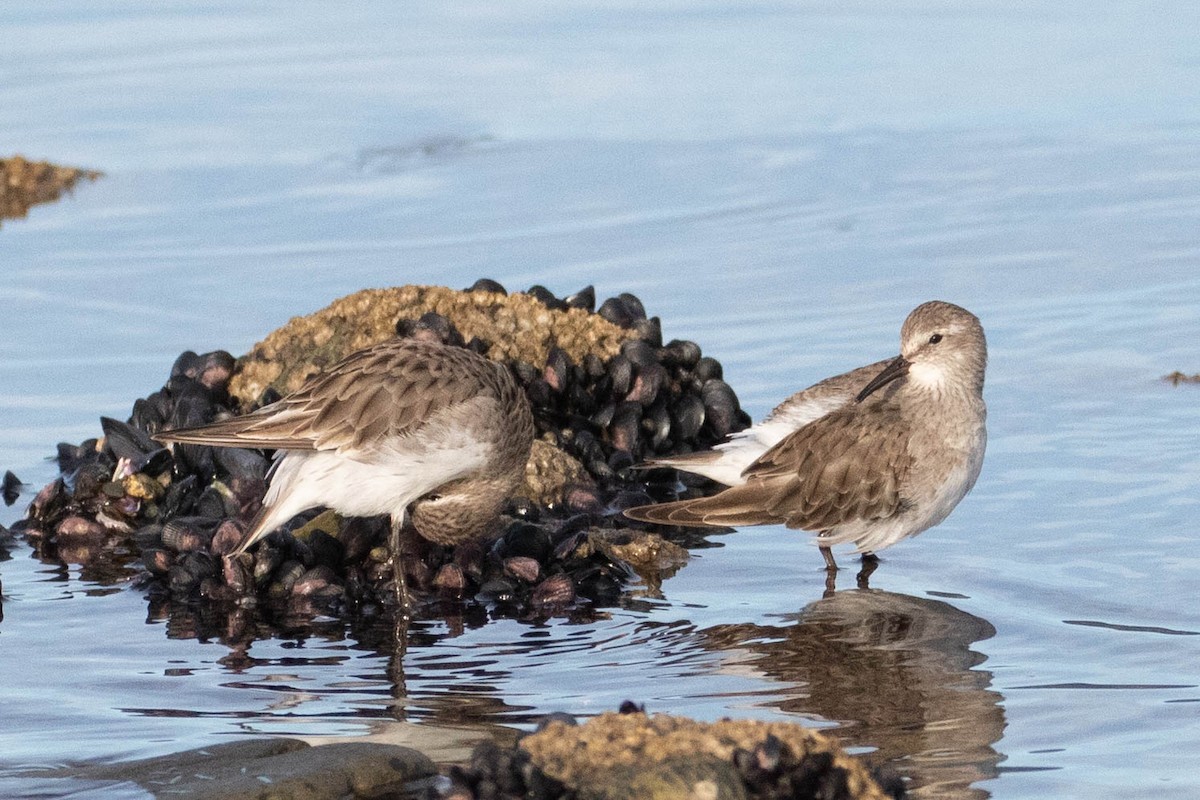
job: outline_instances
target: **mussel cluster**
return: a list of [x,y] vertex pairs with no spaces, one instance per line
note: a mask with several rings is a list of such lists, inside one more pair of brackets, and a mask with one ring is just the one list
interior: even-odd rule
[[[227,352],[181,354],[162,389],[135,402],[128,421],[102,419],[103,437],[57,448],[61,477],[40,491],[19,527],[47,556],[85,562],[105,554],[113,560],[140,559],[151,600],[260,608],[274,616],[366,613],[391,601],[385,519],[340,519],[317,510],[294,520],[287,531],[274,532],[249,554],[227,558],[261,505],[271,454],[253,450],[183,445],[168,451],[150,437],[158,431],[201,424],[242,411],[227,389],[237,363]],[[405,548],[410,587],[427,597],[431,608],[444,601],[483,603],[493,614],[542,616],[572,611],[585,599],[591,606],[613,604],[633,573],[616,552],[632,538],[646,534],[618,513],[631,505],[705,491],[702,480],[682,479],[672,470],[633,469],[644,458],[708,447],[749,422],[715,360],[703,356],[698,345],[680,340],[663,344],[659,320],[647,317],[640,301],[625,293],[596,307],[592,287],[561,300],[535,286],[528,291],[550,308],[585,308],[635,333],[612,359],[590,356],[574,364],[561,349],[552,348],[545,364],[510,363],[534,410],[539,436],[579,460],[587,474],[548,508],[515,498],[495,539],[446,549],[412,537]],[[467,343],[447,319],[433,313],[396,323],[398,335],[428,337],[486,352],[489,345],[474,338]],[[505,291],[495,282],[481,281],[469,291]]]
[[22,483],[12,471],[6,471],[4,475],[2,483],[0,483],[0,493],[6,506],[11,506],[16,502],[19,497]]
[[[575,364],[562,348],[551,347],[545,365],[518,361],[511,365],[533,408],[538,434],[579,460],[600,488],[602,504],[581,494],[566,499],[577,511],[622,508],[655,500],[675,499],[673,492],[680,480],[704,487],[705,482],[671,470],[658,471],[631,468],[655,456],[680,454],[710,447],[751,424],[731,386],[723,380],[723,368],[716,359],[704,356],[698,343],[675,339],[664,344],[659,317],[648,317],[641,301],[629,292],[607,299],[597,308],[593,286],[560,299],[537,284],[526,291],[551,309],[577,308],[586,310],[636,334],[622,344],[619,353],[606,361],[591,353]],[[465,342],[447,319],[429,313],[417,321],[402,321],[397,327],[401,336],[423,330],[436,333],[442,341],[472,347],[486,354],[487,342]],[[467,290],[505,292],[498,283],[484,279]]]
[[[736,749],[733,755],[734,765],[745,785],[747,796],[755,800],[790,800],[794,798],[845,798],[849,800],[855,796],[850,788],[846,772],[837,766],[832,755],[826,752],[805,754],[799,757],[777,738],[770,735],[752,750]],[[908,794],[903,780],[894,770],[884,767],[877,767],[871,770],[872,777],[886,795],[897,800],[903,800]]]
[[547,775],[531,762],[529,754],[517,747],[505,748],[491,740],[486,740],[475,747],[468,765],[452,767],[449,776],[451,784],[443,793],[431,789],[422,800],[575,800],[580,794]]
[[[779,738],[769,734],[752,749],[736,748],[732,756],[732,765],[746,797],[756,800],[854,800],[858,796],[851,788],[847,773],[828,752],[811,752],[799,757]],[[468,764],[449,768],[449,786],[440,792],[430,790],[424,800],[574,800],[578,797],[603,794],[599,787],[570,787],[543,771],[519,743],[506,748],[489,739],[476,746]],[[907,796],[905,783],[893,769],[882,767],[871,770],[871,777],[886,796],[901,800]],[[577,723],[568,715],[558,713],[547,716],[536,728],[540,733],[551,720],[573,726]],[[642,706],[625,700],[620,709],[620,714],[645,714]]]

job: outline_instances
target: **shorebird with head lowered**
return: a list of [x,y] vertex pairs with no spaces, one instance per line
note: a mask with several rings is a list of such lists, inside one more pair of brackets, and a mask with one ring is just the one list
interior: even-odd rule
[[721,527],[772,524],[813,531],[831,576],[838,569],[830,547],[850,542],[863,557],[863,581],[878,562],[873,553],[942,522],[974,485],[982,465],[986,441],[986,409],[982,394],[987,357],[985,335],[977,317],[950,302],[930,301],[915,308],[901,326],[901,354],[822,381],[787,398],[762,421],[709,451],[653,460],[650,465],[673,467],[706,476],[729,487],[713,496],[631,508],[624,514],[638,520],[688,527]]
[[392,555],[398,593],[404,597],[400,530],[408,519],[419,535],[439,544],[454,544],[483,534],[497,519],[507,499],[522,482],[535,430],[528,400],[506,367],[463,348],[410,339],[393,339],[353,353],[280,400],[248,414],[196,427],[162,432],[153,437],[163,442],[276,450],[263,507],[232,555],[237,555],[302,511],[323,506],[348,516],[390,515]]

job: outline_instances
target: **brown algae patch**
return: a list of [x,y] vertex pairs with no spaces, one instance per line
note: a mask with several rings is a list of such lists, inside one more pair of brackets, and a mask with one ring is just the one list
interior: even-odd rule
[[734,776],[724,766],[733,767],[736,752],[760,753],[762,744],[773,736],[800,762],[822,763],[825,770],[838,774],[837,783],[844,781],[844,796],[869,800],[884,800],[888,798],[862,762],[846,753],[832,737],[791,723],[725,719],[711,724],[663,714],[605,713],[578,727],[553,720],[540,731],[522,739],[519,747],[530,755],[532,763],[549,776],[578,791],[581,798],[650,797],[686,797],[704,792],[703,784],[710,784],[717,797],[747,796],[741,792],[728,790]]
[[17,154],[9,158],[0,158],[0,218],[24,218],[33,205],[55,201],[64,193],[68,192],[81,180],[94,181],[104,175],[99,171],[60,166],[47,162],[33,162]]
[[269,387],[284,395],[299,389],[305,380],[352,352],[395,336],[397,320],[418,319],[430,311],[446,317],[468,341],[476,337],[489,345],[485,354],[496,361],[544,365],[553,346],[562,349],[576,363],[590,353],[605,361],[619,353],[621,343],[637,335],[581,308],[551,309],[529,294],[454,290],[445,287],[410,285],[400,287],[363,290],[339,299],[313,314],[295,318],[269,335],[240,360],[238,372],[230,383],[230,391],[245,407],[254,404]]
[[1200,383],[1200,374],[1195,374],[1189,375],[1177,370],[1167,375],[1163,376],[1162,380],[1170,383],[1174,386],[1178,386],[1182,383],[1195,384]]

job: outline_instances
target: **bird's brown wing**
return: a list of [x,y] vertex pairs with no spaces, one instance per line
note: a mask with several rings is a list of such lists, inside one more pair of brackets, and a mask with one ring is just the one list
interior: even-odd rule
[[439,408],[451,406],[482,394],[495,394],[499,367],[464,349],[416,341],[394,339],[351,354],[325,372],[309,379],[300,389],[277,402],[249,414],[203,426],[157,433],[159,441],[224,446],[280,449],[355,450],[379,439],[408,433]]
[[898,423],[895,407],[880,405],[865,415],[858,406],[840,409],[790,434],[744,470],[746,481],[710,497],[634,508],[624,512],[634,519],[685,526],[737,526],[775,523],[808,530],[827,530],[846,522],[886,518],[898,512],[904,504],[899,489],[910,467],[907,427]]

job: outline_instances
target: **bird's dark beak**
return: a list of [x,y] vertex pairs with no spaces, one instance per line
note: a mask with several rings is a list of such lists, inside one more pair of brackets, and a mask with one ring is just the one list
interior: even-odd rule
[[893,360],[877,375],[870,381],[856,397],[856,402],[860,403],[876,391],[891,382],[907,374],[911,363],[901,355]]

